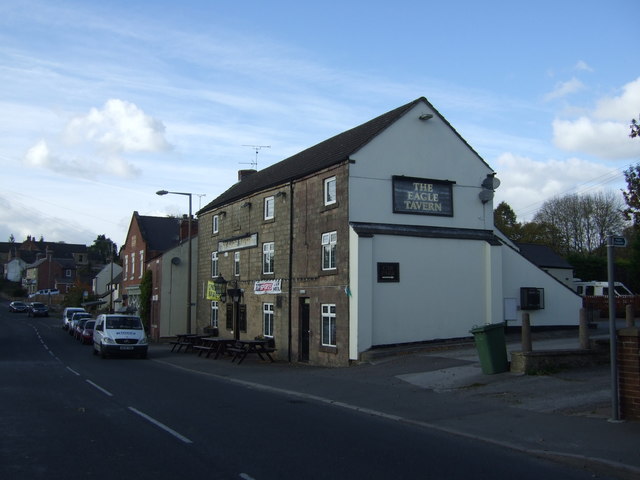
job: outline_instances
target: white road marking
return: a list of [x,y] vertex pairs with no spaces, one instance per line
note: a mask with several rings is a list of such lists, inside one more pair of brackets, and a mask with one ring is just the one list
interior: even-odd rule
[[133,407],[129,406],[128,409],[133,412],[155,425],[164,430],[178,439],[183,442],[189,444],[194,443],[190,440],[169,427],[162,423],[147,415]]
[[113,395],[113,394],[91,381],[87,379],[85,381],[108,396],[112,397]]
[[77,372],[71,368],[67,366],[66,368],[71,372],[77,376],[80,376],[80,373]]

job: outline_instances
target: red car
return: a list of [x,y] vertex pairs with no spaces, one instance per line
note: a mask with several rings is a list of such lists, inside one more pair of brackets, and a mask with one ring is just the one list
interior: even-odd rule
[[93,332],[95,324],[95,320],[87,320],[82,331],[80,335],[80,339],[83,344],[93,344]]

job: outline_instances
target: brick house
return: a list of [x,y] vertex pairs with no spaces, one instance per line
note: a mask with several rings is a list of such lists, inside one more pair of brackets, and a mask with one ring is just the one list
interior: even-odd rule
[[[359,359],[369,350],[387,346],[469,336],[473,326],[506,321],[519,325],[518,310],[530,310],[532,325],[578,325],[580,299],[572,290],[524,258],[517,247],[493,227],[493,192],[498,185],[495,173],[425,98],[420,98],[259,171],[240,171],[239,181],[199,211],[197,328],[217,326],[223,338],[273,337],[280,360],[341,367]],[[214,290],[216,279],[225,279],[228,288],[242,293],[237,301],[220,297]]]
[[120,255],[122,266],[122,279],[120,287],[122,298],[122,306],[127,308],[131,311],[137,312],[139,308],[140,296],[140,286],[146,267],[146,263],[159,256],[165,251],[177,245],[180,239],[180,218],[143,216],[134,210],[125,241],[120,250]]
[[[140,285],[145,271],[152,271],[152,296],[148,332],[151,337],[156,340],[163,336],[169,336],[184,332],[187,323],[186,314],[187,296],[186,292],[188,237],[188,218],[141,216],[138,212],[134,211],[125,242],[120,251],[122,263],[122,277],[119,290],[121,295],[122,307],[132,312],[139,313],[140,295]],[[191,221],[192,246],[196,244],[192,265],[194,265],[197,252],[198,221]],[[192,311],[192,323],[195,318],[195,311]],[[195,268],[193,268],[192,280],[195,274]]]

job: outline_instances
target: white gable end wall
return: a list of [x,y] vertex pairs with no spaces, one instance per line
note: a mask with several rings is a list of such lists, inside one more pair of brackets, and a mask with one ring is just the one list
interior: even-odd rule
[[543,288],[545,308],[540,310],[529,310],[531,326],[577,326],[579,322],[579,311],[582,306],[582,298],[551,275],[535,266],[517,252],[507,247],[502,247],[504,268],[503,285],[504,298],[516,298],[519,309],[516,322],[510,322],[509,325],[521,326],[522,316],[523,311],[520,311],[520,287],[526,287]]

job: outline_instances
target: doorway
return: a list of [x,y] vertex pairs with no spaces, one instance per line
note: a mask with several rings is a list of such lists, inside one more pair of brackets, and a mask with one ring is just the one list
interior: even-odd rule
[[310,299],[307,297],[301,297],[299,300],[299,344],[298,361],[307,363],[309,359],[310,331]]

